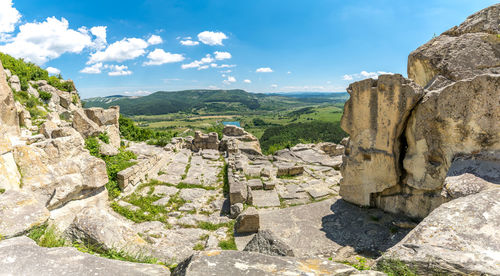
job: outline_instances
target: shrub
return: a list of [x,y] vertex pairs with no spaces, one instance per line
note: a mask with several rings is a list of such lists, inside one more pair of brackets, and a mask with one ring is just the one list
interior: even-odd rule
[[98,137],[101,141],[107,144],[109,144],[109,134],[108,136],[107,132],[102,132],[104,133],[100,133]]
[[40,91],[39,92],[39,96],[42,100],[47,101],[49,101],[51,99],[52,95],[50,92]]
[[135,164],[135,162],[129,160],[138,158],[135,154],[129,151],[120,150],[118,154],[114,156],[106,156],[100,157],[105,161],[108,177],[109,182],[105,185],[108,191],[108,196],[111,198],[115,198],[119,196],[121,192],[117,180],[117,173]]
[[99,143],[97,139],[94,137],[90,137],[86,139],[85,140],[85,148],[89,151],[91,155],[96,157],[100,157],[99,147]]

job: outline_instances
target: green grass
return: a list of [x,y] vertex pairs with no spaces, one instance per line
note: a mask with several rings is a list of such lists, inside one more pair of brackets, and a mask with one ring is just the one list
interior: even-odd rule
[[75,242],[71,245],[76,248],[81,252],[87,253],[110,259],[139,263],[160,264],[156,258],[148,256],[142,254],[138,254],[134,256],[125,252],[121,250],[117,250],[113,249],[105,250],[98,246],[93,245],[89,243],[84,244],[82,243]]
[[215,231],[223,227],[231,227],[231,222],[225,223],[213,224],[213,223],[201,221],[202,222],[198,222],[198,228],[210,231]]
[[3,194],[6,190],[2,188],[0,188],[0,194]]
[[106,132],[102,132],[104,133],[100,133],[98,136],[99,140],[100,140],[105,143],[108,144],[109,144],[110,141],[108,140],[110,139],[108,133]]
[[341,262],[341,263],[352,266],[353,267],[361,271],[365,270],[369,270],[371,269],[370,266],[367,265],[367,259],[363,257],[356,257],[357,261],[358,262],[351,262],[345,261]]
[[205,246],[203,244],[199,243],[198,243],[192,248],[194,249],[192,250],[201,251],[205,249]]
[[191,164],[192,156],[190,155],[188,159],[188,162],[185,168],[184,174],[181,177],[182,181],[183,180],[187,177],[187,175],[191,166]]
[[61,247],[67,244],[66,240],[60,237],[56,232],[54,227],[49,227],[46,225],[42,225],[33,228],[29,231],[27,236],[34,240],[39,246],[46,247]]
[[384,260],[377,263],[377,267],[376,268],[377,270],[385,273],[389,276],[416,276],[418,275],[416,271],[412,269],[404,263],[398,260]]
[[235,220],[231,220],[226,226],[228,227],[227,233],[228,237],[227,239],[219,242],[218,245],[222,250],[237,250],[237,248],[234,237],[234,230]]

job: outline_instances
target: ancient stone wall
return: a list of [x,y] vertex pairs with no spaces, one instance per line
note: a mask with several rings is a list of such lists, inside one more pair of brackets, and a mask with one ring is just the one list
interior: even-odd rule
[[138,184],[146,182],[150,177],[158,175],[158,172],[166,165],[167,161],[166,155],[160,154],[156,155],[152,155],[147,158],[141,159],[134,165],[126,169],[121,171],[117,174],[117,178],[120,189],[126,193],[134,190]]

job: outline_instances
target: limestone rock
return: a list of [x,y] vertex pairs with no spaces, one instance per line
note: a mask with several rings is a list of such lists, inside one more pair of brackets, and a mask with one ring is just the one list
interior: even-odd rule
[[346,151],[341,169],[343,180],[340,187],[340,193],[345,200],[364,206],[370,205],[370,194],[379,192],[397,185],[401,174],[399,159],[401,152],[399,139],[403,132],[406,120],[411,111],[424,94],[423,90],[413,82],[399,75],[381,75],[377,80],[369,79],[353,83],[349,87],[350,99],[346,102],[340,126],[351,136]]
[[109,125],[113,125],[118,126],[119,116],[119,110],[120,110],[119,106],[112,106],[111,108],[105,109],[96,107],[84,109],[85,115],[99,126]]
[[33,192],[40,201],[47,205],[49,209],[55,208],[71,200],[76,199],[83,198],[97,189],[101,189],[108,181],[106,167],[104,161],[90,155],[84,148],[84,142],[81,136],[74,132],[75,135],[50,139],[27,146],[16,146],[14,152],[14,158],[23,176],[23,187]]
[[87,207],[78,213],[74,220],[66,231],[66,235],[70,236],[72,240],[84,243],[89,243],[105,250],[113,249],[126,252],[131,255],[140,254],[145,254],[147,244],[133,229],[130,223],[117,215],[114,215],[112,211],[106,208]]
[[235,218],[239,215],[240,215],[244,208],[243,204],[241,203],[236,203],[232,205],[231,204],[230,211],[230,217],[234,219]]
[[21,91],[21,86],[19,77],[16,75],[11,75],[13,76],[9,77],[9,83],[12,89],[17,92]]
[[108,259],[85,253],[83,253],[72,247],[57,247],[53,248],[39,247],[34,241],[27,237],[17,237],[0,242],[0,255],[1,273],[7,275],[52,275],[57,274],[78,275],[135,275],[139,276],[154,275],[170,275],[168,268],[158,265],[135,263]]
[[33,227],[43,224],[49,217],[49,211],[46,209],[44,204],[36,200],[32,195],[25,192],[8,190],[1,194],[0,195],[0,235],[5,238],[9,238],[23,234]]
[[402,240],[383,255],[379,262],[394,259],[399,260],[417,270],[418,274],[426,275],[433,274],[468,275],[500,275],[500,269],[500,237],[497,232],[500,227],[500,189],[497,188],[454,200],[438,207]]
[[244,211],[237,217],[235,227],[235,231],[238,233],[246,233],[257,232],[259,229],[259,214],[257,210],[253,207],[249,207]]
[[429,191],[441,189],[452,160],[458,154],[469,154],[483,151],[500,149],[500,104],[492,99],[500,98],[500,75],[482,75],[471,79],[459,81],[440,90],[428,94],[416,108],[409,120],[406,135],[408,143],[408,149],[404,161],[404,167],[408,173],[406,184],[413,188]]
[[6,152],[0,155],[0,188],[8,190],[19,190],[21,187],[21,175],[19,171],[12,152]]
[[6,78],[1,62],[0,63],[0,130],[1,136],[8,135],[18,135],[20,130],[19,129],[19,123],[15,103],[13,96],[12,91],[7,82]]
[[496,4],[478,12],[472,15],[458,27],[454,27],[428,42],[417,49],[410,54],[408,60],[408,77],[423,87],[427,86],[434,78],[440,75],[449,80],[456,81],[486,73],[500,73],[499,59],[500,43],[499,32],[500,4]]
[[42,134],[47,138],[52,138],[52,132],[57,129],[58,129],[58,125],[52,121],[48,120],[41,125],[39,130],[41,134]]
[[[178,276],[211,275],[249,275],[253,276],[290,275],[364,275],[361,272],[350,266],[320,259],[296,259],[288,257],[271,256],[253,252],[231,251],[205,251],[193,255],[179,264],[171,275]],[[373,271],[369,271],[366,275],[385,275],[382,273]]]
[[223,136],[220,147],[222,151],[228,151],[232,152],[238,150],[244,153],[251,155],[262,155],[262,153],[258,139],[253,135],[245,131],[243,128],[232,125],[225,125],[223,131],[224,138]]
[[100,126],[88,118],[82,110],[78,109],[73,111],[73,127],[85,138],[91,137],[92,136],[96,136],[104,131],[99,127]]
[[121,145],[120,146],[121,141],[119,128],[115,125],[108,125],[104,126],[104,131],[108,134],[109,138],[109,144],[114,147],[114,148],[119,149]]
[[31,84],[29,84],[27,92],[32,95],[38,98],[39,97],[39,93],[37,89],[33,88]]
[[219,144],[220,142],[218,138],[218,134],[214,132],[212,132],[208,134],[204,134],[199,131],[195,131],[195,136],[193,142],[194,150],[210,149],[214,150],[218,150],[219,148]]
[[304,167],[302,166],[287,164],[277,164],[278,169],[276,174],[278,177],[283,176],[294,176],[302,174],[304,171]]
[[277,238],[271,231],[267,230],[263,230],[258,232],[246,246],[243,251],[257,252],[260,253],[273,256],[288,256],[293,257],[294,255],[293,250],[286,244]]

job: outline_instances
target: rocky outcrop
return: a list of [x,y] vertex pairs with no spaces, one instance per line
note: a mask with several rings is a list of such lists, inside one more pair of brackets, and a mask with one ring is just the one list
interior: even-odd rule
[[49,212],[43,203],[36,200],[33,195],[25,192],[7,190],[6,192],[0,195],[0,237],[5,238],[11,238],[25,233],[33,227],[43,224],[49,218]]
[[500,275],[500,260],[499,256],[500,248],[500,237],[497,232],[500,227],[500,189],[497,188],[451,201],[440,206],[430,214],[400,242],[389,250],[380,258],[379,263],[397,259],[408,265],[420,274],[471,275]]
[[350,266],[333,262],[328,262],[318,259],[296,259],[287,257],[271,256],[252,252],[230,251],[206,251],[193,255],[179,264],[172,274],[176,276],[213,275],[288,275],[385,275],[384,273],[372,271],[361,272]]
[[0,256],[5,256],[0,260],[1,268],[1,274],[8,275],[52,275],[56,274],[79,275],[139,275],[143,276],[150,275],[170,275],[168,268],[158,265],[135,263],[108,259],[80,252],[76,248],[66,247],[47,248],[37,246],[35,242],[27,237],[19,237],[6,240],[0,242]]
[[263,230],[258,232],[246,246],[243,251],[256,252],[268,255],[275,256],[288,256],[293,257],[294,255],[293,250],[286,244],[277,238],[271,231],[267,230]]
[[[12,91],[7,82],[6,77],[1,62],[0,63],[0,135],[3,136],[11,134],[12,135],[19,135],[19,122],[13,96]],[[0,139],[0,147],[4,147],[3,143]]]
[[402,134],[408,117],[411,111],[423,95],[423,89],[411,81],[404,78],[400,75],[382,75],[377,80],[369,79],[354,83],[349,86],[350,99],[346,102],[341,123],[342,128],[350,135],[350,140],[343,159],[342,172],[343,177],[340,194],[345,200],[364,206],[370,206],[370,195],[395,186],[399,183],[402,174],[399,161],[401,153],[401,145],[400,138]]
[[499,61],[500,48],[499,28],[500,20],[500,4],[497,4],[480,11],[470,16],[461,25],[456,26],[430,41],[417,49],[410,54],[408,60],[408,77],[413,80],[422,87],[431,86],[436,86],[440,83],[452,81],[457,81],[486,73],[500,74],[500,67]]
[[[402,213],[414,217],[423,218],[439,205],[452,199],[486,189],[499,182],[488,177],[491,172],[477,170],[473,166],[457,175],[449,175],[450,168],[454,162],[464,156],[473,156],[478,162],[499,164],[500,138],[500,104],[497,100],[500,96],[500,41],[497,35],[498,31],[500,4],[496,4],[471,16],[459,26],[451,29],[412,52],[408,60],[408,75],[415,83],[400,76],[392,76],[392,81],[386,76],[380,76],[378,80],[366,80],[350,85],[351,98],[346,104],[341,126],[350,134],[342,168],[343,180],[341,184],[340,193],[345,200],[364,206],[375,206],[394,213]],[[379,90],[367,95],[373,100],[366,100],[369,84],[375,84]],[[371,102],[377,102],[380,98],[384,99],[380,111]],[[401,87],[410,86],[412,91],[401,94]],[[497,156],[492,159],[482,160],[485,155]],[[394,78],[399,78],[401,84],[394,85]]]
[[245,131],[243,128],[232,125],[225,125],[223,131],[224,138],[223,136],[220,147],[222,151],[234,152],[239,150],[244,153],[252,155],[262,155],[259,140],[253,135]]
[[198,150],[207,149],[218,150],[220,142],[218,138],[218,134],[214,132],[208,133],[209,134],[204,134],[199,131],[195,131],[195,136],[193,142],[193,150],[198,151]]
[[98,126],[115,125],[117,126],[119,122],[120,109],[119,106],[112,106],[107,109],[99,108],[96,107],[92,108],[88,108],[84,109],[84,111],[87,117],[98,125]]
[[73,117],[72,126],[85,138],[96,136],[103,132],[103,129],[99,127],[99,125],[93,121],[88,118],[83,111],[83,110],[78,109],[78,110],[73,111],[72,115]]

